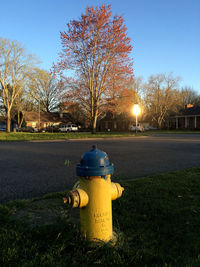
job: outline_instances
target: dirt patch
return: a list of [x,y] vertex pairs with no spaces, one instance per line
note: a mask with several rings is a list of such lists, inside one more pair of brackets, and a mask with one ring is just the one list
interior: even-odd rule
[[21,209],[13,211],[11,217],[15,219],[19,219],[27,223],[32,227],[46,225],[53,224],[60,219],[73,222],[74,223],[79,223],[79,209],[72,209],[64,205],[62,198],[58,198],[60,199],[45,199],[33,200],[25,207]]

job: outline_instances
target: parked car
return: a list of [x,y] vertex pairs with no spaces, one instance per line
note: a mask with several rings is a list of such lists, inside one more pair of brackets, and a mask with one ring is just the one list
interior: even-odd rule
[[130,128],[130,131],[135,131],[136,133],[136,129],[138,132],[144,132],[144,130],[143,126],[139,125],[136,127],[136,125],[132,125]]
[[19,132],[27,132],[34,133],[35,132],[34,128],[30,127],[26,126],[28,127],[23,127],[18,129]]
[[59,132],[60,131],[58,126],[49,126],[43,129],[45,130],[43,131],[48,132]]
[[6,125],[0,125],[0,131],[6,131],[7,129]]
[[74,132],[78,131],[78,126],[75,124],[68,124],[66,125],[64,124],[60,126],[59,129],[60,132]]
[[149,126],[148,129],[149,130],[157,130],[159,129],[153,126]]

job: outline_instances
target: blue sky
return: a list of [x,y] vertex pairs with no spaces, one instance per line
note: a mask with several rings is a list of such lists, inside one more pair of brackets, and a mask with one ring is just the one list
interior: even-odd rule
[[56,64],[58,54],[61,50],[60,31],[66,30],[66,25],[70,20],[79,18],[80,14],[84,12],[86,6],[103,4],[104,3],[112,5],[113,14],[123,15],[128,29],[128,36],[131,38],[133,47],[132,56],[134,59],[134,72],[135,76],[143,76],[146,81],[151,74],[166,73],[173,72],[175,76],[182,76],[181,86],[189,86],[200,93],[200,0],[111,0],[109,1],[85,0],[7,0],[1,2],[0,31],[0,37],[16,40],[24,45],[29,53],[34,54],[42,60],[41,68],[50,70],[53,60]]

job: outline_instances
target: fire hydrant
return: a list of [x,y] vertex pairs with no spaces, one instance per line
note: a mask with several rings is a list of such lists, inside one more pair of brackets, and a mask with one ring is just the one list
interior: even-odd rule
[[79,177],[79,183],[76,184],[73,190],[69,192],[66,198],[64,198],[64,202],[70,204],[73,208],[78,207],[80,208],[80,228],[82,235],[86,238],[91,241],[96,241],[100,240],[106,242],[107,242],[113,239],[112,219],[112,201],[120,197],[121,197],[124,188],[120,186],[120,184],[111,182],[111,175],[114,171],[114,166],[110,163],[107,155],[105,152],[98,150],[96,146],[94,145],[91,150],[87,152],[82,156],[80,164],[77,164],[76,169],[76,173]]

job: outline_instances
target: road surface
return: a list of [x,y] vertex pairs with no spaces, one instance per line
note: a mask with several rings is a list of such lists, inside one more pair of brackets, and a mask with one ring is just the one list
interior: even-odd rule
[[[47,193],[65,190],[71,188],[77,179],[75,170],[76,164],[80,162],[80,158],[83,153],[89,150],[93,144],[97,144],[98,148],[104,151],[108,154],[110,160],[115,166],[114,176],[120,179],[126,179],[137,178],[158,173],[166,172],[194,166],[200,166],[200,135],[156,135],[151,137],[143,137],[116,139],[86,140],[73,140],[54,142],[4,142],[0,143],[0,202],[16,199],[38,197]],[[64,163],[67,159],[70,163],[70,166],[65,166]]]

